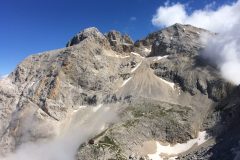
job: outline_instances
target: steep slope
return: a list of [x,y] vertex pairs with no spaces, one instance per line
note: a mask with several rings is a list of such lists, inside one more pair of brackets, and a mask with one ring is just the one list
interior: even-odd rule
[[[0,154],[5,155],[20,148],[22,144],[42,140],[49,140],[65,133],[70,128],[80,128],[89,125],[96,127],[83,139],[74,145],[75,159],[137,159],[153,157],[157,159],[172,158],[179,154],[186,151],[192,155],[196,154],[190,150],[198,151],[198,146],[208,140],[203,137],[208,134],[213,137],[219,137],[217,133],[213,134],[212,129],[219,125],[217,119],[222,116],[216,109],[220,106],[227,107],[232,100],[227,101],[231,95],[236,94],[236,87],[223,79],[216,68],[208,64],[205,60],[201,58],[200,53],[204,46],[200,36],[206,34],[215,35],[207,31],[188,25],[175,24],[175,25],[149,35],[144,39],[134,43],[129,36],[113,31],[103,34],[93,27],[81,31],[70,40],[65,48],[30,56],[26,59],[7,77],[0,81],[0,112],[1,116],[0,131]],[[163,143],[178,144],[183,150],[173,153],[164,147]],[[115,111],[102,114],[97,114],[100,108],[111,108]],[[163,147],[167,152],[157,152],[157,146]],[[209,113],[216,113],[213,119]],[[113,121],[112,115],[118,119]],[[221,127],[223,131],[227,127]],[[82,131],[76,129],[77,133]],[[230,118],[229,123],[233,122]]]

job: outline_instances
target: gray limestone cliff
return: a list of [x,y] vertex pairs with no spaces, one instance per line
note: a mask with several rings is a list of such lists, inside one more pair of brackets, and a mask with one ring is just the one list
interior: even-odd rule
[[[29,56],[7,77],[0,80],[0,154],[5,155],[18,149],[21,144],[56,137],[61,130],[61,125],[66,124],[74,112],[81,115],[90,113],[82,107],[95,109],[99,106],[111,106],[117,108],[118,121],[112,122],[99,133],[92,135],[79,145],[75,154],[75,158],[81,160],[90,159],[149,159],[147,150],[142,151],[141,147],[145,142],[152,141],[173,144],[182,144],[196,138],[201,131],[206,131],[211,138],[199,146],[195,145],[186,151],[174,156],[178,156],[178,159],[217,159],[225,154],[229,155],[226,159],[232,159],[238,152],[239,130],[231,126],[239,126],[239,88],[223,79],[218,69],[207,62],[200,54],[204,46],[200,36],[204,34],[215,35],[208,31],[188,25],[175,24],[169,27],[150,34],[145,38],[135,42],[127,35],[122,35],[119,31],[114,31],[104,34],[94,27],[85,29],[73,37],[64,48]],[[234,140],[229,140],[225,135],[229,133]],[[169,158],[174,155],[164,155]]]

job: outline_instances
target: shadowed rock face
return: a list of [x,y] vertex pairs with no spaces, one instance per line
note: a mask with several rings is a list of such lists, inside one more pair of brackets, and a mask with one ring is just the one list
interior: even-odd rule
[[110,31],[110,32],[106,34],[106,36],[109,41],[111,46],[114,51],[122,53],[123,52],[129,52],[133,51],[133,40],[127,35],[121,35],[121,33],[117,31]]
[[[238,145],[226,139],[227,147],[223,147],[223,144],[219,143],[218,139],[227,133],[225,128],[231,128],[239,119],[237,115],[239,108],[238,88],[222,78],[218,70],[204,61],[198,53],[204,46],[201,41],[201,35],[211,33],[205,30],[188,25],[177,24],[150,34],[145,38],[134,43],[129,36],[116,31],[111,31],[104,35],[94,27],[85,29],[73,37],[67,44],[67,48],[46,52],[28,57],[7,77],[0,81],[0,149],[0,155],[13,151],[26,142],[40,140],[58,136],[62,131],[60,126],[68,121],[76,109],[79,115],[88,114],[85,110],[81,111],[81,107],[93,108],[97,106],[114,106],[119,108],[118,112],[119,120],[105,129],[99,134],[85,140],[87,143],[80,143],[75,159],[132,159],[147,158],[147,155],[139,154],[138,149],[144,142],[152,140],[174,144],[186,142],[191,139],[197,137],[198,131],[207,130],[212,136],[218,138],[215,143],[208,142],[203,145],[192,148],[186,154],[182,153],[180,159],[190,159],[198,154],[199,158],[211,159],[218,158],[217,151],[224,150],[233,157],[235,153],[231,153],[230,149],[233,145],[237,150]],[[231,135],[237,139],[238,130],[232,130]],[[87,124],[88,119],[83,122]]]

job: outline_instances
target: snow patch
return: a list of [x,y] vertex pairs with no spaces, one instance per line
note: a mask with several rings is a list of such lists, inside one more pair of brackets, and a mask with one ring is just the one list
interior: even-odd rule
[[104,124],[103,124],[101,128],[99,129],[102,131],[106,129],[104,128],[106,128]]
[[114,54],[109,56],[112,56],[110,57],[123,58],[127,58],[131,56],[125,56]]
[[179,86],[178,89],[178,95],[181,95],[181,90]]
[[167,58],[169,56],[167,55],[163,56],[157,56],[156,59],[152,60],[155,61],[157,61],[163,59],[163,58]]
[[104,104],[100,104],[94,107],[93,108],[93,112],[97,112],[103,105]]
[[124,83],[120,86],[122,87],[128,83],[128,81],[132,79],[132,77],[129,78],[123,82]]
[[80,111],[78,110],[88,107],[86,106],[80,106],[72,112],[75,112],[73,113]]
[[28,88],[33,87],[31,86],[35,86],[33,85],[37,83],[34,81],[30,83],[29,82]]
[[138,56],[142,58],[145,58],[139,54],[135,52],[131,52],[131,54]]
[[[169,145],[171,144],[165,145],[163,145],[156,141],[155,141],[157,148],[157,149],[156,153],[152,154],[148,154],[148,157],[152,160],[162,160],[166,157],[171,157],[172,160],[174,160],[176,159],[176,155],[178,155],[178,154],[186,151],[193,147],[193,145],[200,145],[207,141],[207,137],[206,139],[207,134],[206,131],[202,131],[204,132],[199,132],[198,137],[190,140],[185,143],[178,143],[174,145]],[[168,156],[163,156],[166,155]]]
[[137,71],[137,69],[141,64],[143,62],[140,62],[136,67],[131,70],[131,73],[135,71],[136,69]]
[[119,55],[115,54],[114,52],[106,51],[105,53],[107,56],[119,58],[127,58],[131,56],[127,56]]
[[131,46],[132,44],[124,42],[123,41],[122,45]]
[[161,81],[162,81],[168,85],[174,90],[174,88],[175,84],[171,82],[165,80],[161,78],[160,77]]
[[144,51],[147,53],[150,53],[151,51],[151,49],[145,48],[144,47]]

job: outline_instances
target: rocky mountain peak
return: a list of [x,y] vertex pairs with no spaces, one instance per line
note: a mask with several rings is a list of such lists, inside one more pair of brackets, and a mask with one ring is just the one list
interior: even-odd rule
[[[240,136],[240,130],[232,130],[234,137],[226,134],[230,137],[221,137],[222,132],[232,125],[238,129],[240,110],[240,92],[238,88],[221,77],[219,70],[204,62],[198,54],[199,50],[203,47],[200,38],[202,33],[212,34],[202,29],[188,25],[176,24],[161,30],[151,33],[145,38],[134,43],[130,37],[114,30],[104,34],[94,27],[85,29],[77,34],[70,40],[65,48],[29,56],[7,77],[0,80],[0,160],[2,155],[21,149],[21,145],[31,141],[36,144],[36,151],[39,147],[38,142],[47,142],[53,140],[50,138],[65,135],[72,140],[58,143],[66,149],[65,145],[76,142],[70,156],[77,160],[112,159],[151,159],[148,155],[154,153],[158,159],[171,158],[178,156],[181,160],[192,159],[191,156],[206,160],[209,153],[219,156],[213,160],[221,159],[218,153],[229,155],[234,147],[228,140],[231,136],[233,141],[239,142]],[[225,140],[225,144],[214,144],[205,137],[215,132],[215,137]],[[119,120],[108,122],[101,120],[113,116],[112,112],[107,113],[108,107],[115,110]],[[160,147],[169,149],[174,152],[155,153],[159,144],[169,144]],[[176,152],[174,146],[183,146],[181,152]],[[86,137],[81,135],[88,127],[91,133],[86,133]],[[202,135],[202,142],[196,143]],[[191,153],[185,157],[185,151]],[[154,152],[147,149],[152,147]],[[93,132],[96,128],[100,131]],[[75,139],[71,138],[74,133]],[[208,149],[212,149],[207,154]]]
[[149,56],[162,56],[172,54],[182,54],[186,55],[191,56],[197,55],[199,50],[203,47],[203,45],[200,38],[202,33],[210,34],[210,32],[200,28],[194,27],[190,25],[184,25],[177,23],[176,24],[157,32],[157,33],[153,35],[157,37],[156,38],[153,43],[152,46],[152,51]]
[[81,42],[87,39],[92,42],[113,50],[119,53],[129,53],[133,51],[137,52],[144,57],[149,56],[151,57],[156,56],[161,56],[173,54],[182,54],[186,55],[191,56],[197,55],[198,51],[203,47],[201,40],[201,34],[212,34],[204,29],[199,28],[189,25],[185,25],[177,23],[171,26],[149,34],[145,39],[139,40],[134,43],[130,36],[125,34],[120,33],[119,31],[113,30],[103,35],[97,28],[93,27],[87,28],[80,32],[76,35],[67,43],[67,47],[79,44]]
[[[89,41],[94,41],[98,43],[106,43],[106,40],[105,36],[95,27],[91,27],[87,28],[80,32],[76,35],[67,43],[66,47],[67,47],[79,44],[81,42],[86,39],[91,40]],[[108,44],[104,44],[106,45]]]
[[117,51],[118,52],[129,52],[133,51],[133,46],[134,42],[133,41],[130,37],[131,36],[126,35],[122,35],[119,31],[113,30],[109,32],[106,35],[107,38],[113,50]]
[[67,47],[79,44],[80,43],[86,39],[89,39],[87,40],[102,45],[100,46],[104,46],[109,49],[111,48],[113,50],[120,53],[126,52],[130,53],[129,52],[133,51],[133,45],[134,43],[130,36],[121,34],[119,31],[113,30],[105,34],[105,35],[100,32],[97,28],[93,27],[89,27],[80,32],[76,35],[67,43],[66,47]]
[[[146,37],[144,38],[145,39],[137,40],[134,45],[135,47],[135,51],[140,53],[141,55],[146,56],[154,57],[155,56],[161,56],[173,54],[178,54],[191,55],[196,55],[201,47],[202,47],[202,43],[200,38],[203,33],[211,34],[211,33],[203,29],[199,28],[189,25],[185,25],[177,23],[173,25],[155,32],[151,33]],[[144,52],[145,48],[152,51],[150,52]]]

